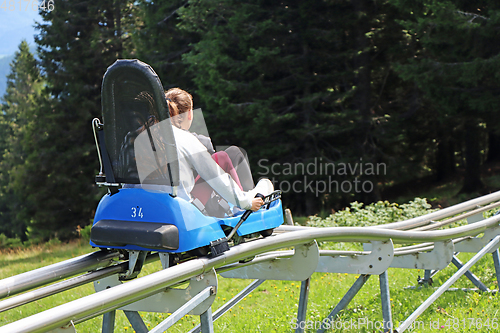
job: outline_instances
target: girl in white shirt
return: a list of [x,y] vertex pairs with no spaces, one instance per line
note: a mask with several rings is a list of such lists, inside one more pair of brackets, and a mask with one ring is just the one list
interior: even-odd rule
[[[273,184],[267,179],[262,179],[255,188],[247,192],[242,190],[236,173],[231,165],[227,168],[233,176],[223,170],[214,160],[206,148],[192,133],[188,132],[193,120],[193,107],[192,96],[184,90],[177,88],[169,89],[165,94],[169,108],[173,131],[176,143],[180,168],[180,177],[179,196],[188,200],[192,200],[192,194],[205,196],[202,201],[214,190],[227,201],[234,205],[243,209],[259,210],[264,201],[260,198],[255,198],[255,194],[259,193],[266,195],[273,191]],[[205,181],[196,181],[194,171]],[[211,187],[209,189],[206,183]]]

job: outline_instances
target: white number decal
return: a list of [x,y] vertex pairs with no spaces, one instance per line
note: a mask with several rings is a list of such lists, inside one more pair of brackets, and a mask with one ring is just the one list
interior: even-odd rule
[[138,217],[143,218],[143,216],[142,207],[136,206],[138,207],[133,207],[131,208],[132,212],[131,217],[134,217],[132,218]]

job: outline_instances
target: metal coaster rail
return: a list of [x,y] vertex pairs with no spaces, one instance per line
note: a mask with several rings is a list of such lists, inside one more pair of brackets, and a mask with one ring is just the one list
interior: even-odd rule
[[[3,326],[0,332],[46,332],[74,325],[89,319],[115,310],[165,290],[170,287],[208,273],[215,269],[219,273],[255,266],[272,260],[291,258],[294,254],[292,250],[276,251],[295,247],[296,253],[298,248],[318,242],[406,243],[420,243],[392,250],[393,256],[406,255],[432,250],[439,244],[451,241],[451,246],[467,242],[475,236],[488,230],[497,232],[500,219],[500,214],[463,226],[442,230],[424,230],[448,224],[447,220],[436,224],[437,220],[452,217],[452,222],[461,218],[453,216],[461,214],[462,218],[479,214],[486,210],[500,206],[500,202],[491,203],[500,200],[500,191],[412,219],[371,227],[309,228],[283,225],[275,231],[275,235],[237,245],[215,258],[202,257],[185,262],[70,302]],[[0,281],[0,298],[6,297],[84,272],[90,272],[59,283],[41,288],[28,293],[0,301],[0,312],[25,303],[92,281],[121,272],[126,269],[127,263],[116,264],[117,252],[98,251],[93,253],[8,278]],[[371,251],[318,251],[318,256],[368,255]],[[482,255],[487,252],[492,253],[498,248],[498,235],[494,235],[492,244],[489,239],[484,240]],[[403,332],[411,322],[407,321],[396,331]],[[253,260],[243,263],[238,262],[255,256]],[[159,256],[151,256],[148,261],[156,260]],[[356,288],[361,288],[366,278]],[[469,268],[472,264],[463,266]],[[460,271],[467,271],[461,267]]]

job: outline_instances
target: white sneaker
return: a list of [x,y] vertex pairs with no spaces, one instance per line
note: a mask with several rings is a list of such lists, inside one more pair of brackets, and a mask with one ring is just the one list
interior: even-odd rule
[[274,191],[274,187],[272,182],[269,179],[265,178],[261,178],[255,187],[255,188],[247,192],[250,193],[254,198],[257,193],[263,194],[262,195],[266,196],[270,194]]

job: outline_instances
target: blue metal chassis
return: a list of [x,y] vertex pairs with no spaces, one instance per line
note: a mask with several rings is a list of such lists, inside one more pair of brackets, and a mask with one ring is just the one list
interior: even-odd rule
[[[108,194],[104,195],[99,204],[94,219],[94,224],[101,220],[107,220],[166,223],[177,226],[179,234],[179,247],[175,250],[153,250],[162,252],[179,253],[209,245],[211,241],[225,237],[221,227],[223,225],[234,227],[238,222],[243,211],[236,216],[228,218],[216,218],[203,215],[194,205],[179,197],[172,197],[168,192],[153,191],[135,188],[123,188],[117,193],[112,195]],[[276,228],[283,223],[283,213],[281,199],[271,203],[269,208],[263,208],[257,212],[253,212],[237,231],[238,236],[246,235],[268,229]],[[136,245],[118,246],[107,246],[97,245],[90,241],[91,246],[132,250],[151,250]]]

